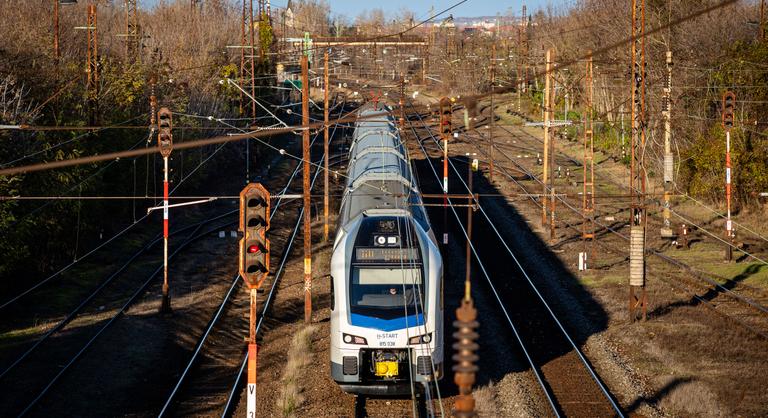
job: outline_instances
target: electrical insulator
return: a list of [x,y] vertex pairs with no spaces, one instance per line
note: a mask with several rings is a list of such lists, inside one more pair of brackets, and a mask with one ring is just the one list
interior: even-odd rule
[[165,159],[170,155],[173,147],[172,128],[172,112],[167,108],[163,107],[157,112],[158,136],[158,146],[161,154]]
[[456,311],[457,320],[453,324],[457,331],[452,334],[456,341],[453,345],[455,353],[452,357],[455,363],[453,367],[454,375],[454,381],[459,389],[459,393],[454,404],[453,416],[461,418],[475,417],[475,401],[472,395],[472,386],[475,382],[475,374],[478,369],[476,363],[478,359],[476,352],[479,346],[476,342],[479,336],[476,331],[479,325],[477,321],[477,312],[471,299],[464,299],[461,305]]
[[724,129],[729,130],[733,127],[735,106],[736,98],[735,94],[731,91],[727,91],[723,96],[722,111],[722,122]]
[[258,288],[269,273],[270,263],[270,243],[266,236],[270,223],[269,217],[270,211],[270,193],[259,183],[251,183],[240,192],[240,217],[239,230],[243,235],[239,243],[239,274],[251,288]]

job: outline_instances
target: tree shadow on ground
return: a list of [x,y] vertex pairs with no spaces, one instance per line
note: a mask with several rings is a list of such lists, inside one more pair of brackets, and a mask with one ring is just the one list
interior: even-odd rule
[[641,396],[637,398],[629,405],[627,407],[625,411],[627,414],[631,414],[645,404],[653,406],[658,406],[661,400],[667,396],[678,387],[685,384],[696,380],[690,377],[686,377],[684,378],[675,378],[662,387],[651,396]]
[[704,294],[700,295],[695,294],[688,299],[678,301],[657,307],[648,314],[652,317],[661,317],[666,315],[681,307],[695,307],[700,305],[705,302],[709,302],[735,288],[739,283],[760,272],[767,265],[760,265],[754,264],[745,267],[742,272],[728,280],[719,286],[713,287],[707,290]]

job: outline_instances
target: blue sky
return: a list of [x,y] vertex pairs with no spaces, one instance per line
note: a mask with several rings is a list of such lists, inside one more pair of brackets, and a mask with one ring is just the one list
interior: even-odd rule
[[[408,8],[422,18],[427,16],[432,5],[437,12],[447,8],[460,0],[440,0],[426,1],[390,0],[374,2],[359,0],[328,0],[333,14],[340,14],[351,18],[356,16],[367,9],[380,8],[389,13],[395,13],[404,8]],[[450,11],[455,16],[466,17],[488,15],[494,15],[498,12],[504,14],[510,6],[518,15],[522,5],[521,1],[506,2],[495,0],[470,0]],[[525,0],[529,12],[544,7],[548,4],[559,6],[571,2],[568,0]],[[140,0],[141,4],[146,7],[154,4],[158,0]],[[288,0],[276,0],[271,3],[277,6],[285,6]]]

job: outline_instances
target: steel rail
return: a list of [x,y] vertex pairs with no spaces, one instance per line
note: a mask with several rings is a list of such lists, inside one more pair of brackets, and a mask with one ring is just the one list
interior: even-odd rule
[[193,354],[182,373],[173,389],[167,399],[163,407],[157,417],[163,417],[169,409],[177,394],[192,368],[196,362],[199,354],[213,328],[217,323],[233,292],[241,282],[239,273],[235,275],[229,288],[212,319],[209,322],[204,333],[198,341],[193,351]]
[[[599,387],[617,414],[622,417],[624,416],[623,412],[601,380],[593,368],[584,355],[560,321],[528,274],[524,269],[518,259],[514,254],[480,203],[477,206],[507,251],[511,256],[533,290],[544,305],[551,316],[562,332],[595,382]],[[469,189],[451,160],[449,163],[461,182],[468,191]],[[438,141],[434,137],[430,129],[430,135],[439,147]]]
[[[669,280],[665,278],[663,274],[653,274],[671,287],[677,290],[687,294],[717,314],[740,325],[746,329],[764,338],[768,339],[768,334],[756,329],[744,321],[736,317],[727,314],[718,310],[716,305],[693,292],[692,291],[676,285]],[[741,295],[734,293],[728,289],[723,287],[716,282],[703,276],[702,273],[686,264],[663,254],[656,250],[651,249],[646,251],[674,265],[679,268],[688,270],[701,279],[721,288],[727,293],[721,293],[734,299],[742,299]],[[595,221],[595,223],[610,232],[627,241],[630,239],[611,227]],[[502,167],[502,173],[508,177],[520,187],[524,192],[526,188]],[[762,305],[761,305],[748,298],[744,297],[743,301],[761,311]],[[613,250],[617,249],[600,240],[596,243],[606,249]],[[582,232],[573,225],[562,220],[557,220],[577,232]],[[567,202],[563,201],[564,205],[579,215],[581,214],[579,210],[573,207]],[[531,197],[532,202],[540,208],[541,204]],[[516,161],[510,160],[515,164],[521,167]],[[481,147],[477,147],[482,152],[484,152]],[[528,173],[535,179],[532,173]],[[704,287],[709,290],[713,290],[712,289]]]
[[[763,259],[752,254],[720,238],[719,236],[700,226],[691,220],[686,218],[672,209],[672,213],[684,221],[695,226],[706,234],[726,245],[763,264],[768,265],[768,260]],[[576,159],[559,150],[560,157],[565,160],[574,164],[577,168],[582,167],[582,163]],[[754,236],[762,240],[766,240],[766,238],[756,233],[745,225],[734,221],[735,225],[740,226],[748,231]],[[626,187],[607,176],[600,174],[599,177],[605,179],[610,183],[615,185],[621,188]],[[540,143],[543,141],[529,132],[521,130],[526,136],[531,138]],[[521,136],[516,134],[502,125],[503,130],[514,137],[521,138]],[[689,199],[694,199],[686,194],[680,194],[677,196],[682,196]],[[697,203],[713,212],[714,210],[698,202]],[[504,154],[497,144],[493,147]],[[725,218],[721,215],[716,213],[719,218]],[[509,156],[505,155],[506,158],[512,160]],[[645,193],[645,196],[649,196],[649,193]],[[536,176],[529,172],[529,175]],[[660,203],[656,201],[657,206]],[[700,276],[703,280],[705,278]]]
[[[688,271],[692,273],[700,279],[719,289],[724,294],[756,309],[764,313],[768,314],[768,308],[754,300],[725,287],[706,276],[707,272],[702,272],[681,261],[677,260],[654,249],[648,249],[647,252],[677,267]],[[532,179],[542,185],[542,181],[533,173],[524,167],[502,150],[497,148],[497,150],[520,170],[525,172]],[[595,224],[615,234],[628,242],[630,238],[615,229],[602,223],[595,218]],[[556,198],[566,207],[578,215],[583,217],[580,210],[572,205],[561,195],[556,195]],[[508,173],[503,173],[519,186],[522,190],[527,191],[527,189],[516,179]],[[542,205],[531,196],[532,201],[539,206]],[[481,153],[484,153],[482,147],[477,146]],[[572,225],[566,223],[567,226],[572,227]],[[507,131],[513,135],[514,133]]]
[[[240,275],[236,274],[233,279],[229,289],[213,317],[209,322],[206,329],[197,343],[191,357],[173,389],[169,395],[163,407],[158,415],[159,418],[164,416],[170,409],[175,398],[197,360],[202,348],[220,317],[239,281]],[[292,182],[302,165],[298,164],[296,168],[281,191],[280,195],[284,194]],[[282,197],[279,197],[275,207],[270,214],[270,222],[275,215],[285,199]],[[299,223],[296,224],[291,241],[296,233]],[[302,220],[300,215],[299,220]],[[319,136],[318,134],[315,139]]]
[[58,276],[76,264],[108,244],[129,230],[137,224],[145,219],[149,215],[144,215],[143,217],[135,221],[131,224],[106,241],[79,258],[73,261],[56,272],[19,294],[6,301],[0,307],[0,311],[18,300],[42,286],[54,278]]
[[[73,364],[77,362],[103,332],[113,324],[143,294],[152,282],[155,277],[164,269],[161,265],[152,273],[148,277],[123,305],[89,340],[65,365],[61,366],[60,370],[38,394],[25,408],[19,415],[19,417],[24,416],[34,408],[37,404]],[[173,253],[169,254],[169,260],[190,244],[224,226],[234,224],[230,222],[224,225],[220,225],[197,234],[204,223],[202,223],[195,228],[189,238],[178,247]]]
[[[45,341],[77,317],[77,316],[91,300],[97,296],[104,288],[127,269],[133,261],[159,242],[162,238],[156,237],[152,241],[132,255],[122,266],[112,273],[104,280],[72,311],[63,319],[39,338],[35,342],[32,346],[28,349],[4,370],[0,374],[0,380],[34,351]],[[172,236],[206,223],[214,221],[233,214],[238,211],[231,211],[224,214],[212,218],[207,221],[203,221],[186,226],[178,230],[174,231],[170,234]]]
[[[109,239],[91,250],[81,257],[76,259],[56,272],[52,274],[38,283],[0,305],[0,310],[20,299],[61,274],[76,264],[105,246],[135,226],[149,216],[148,213],[132,223]],[[179,187],[201,166],[223,147],[219,147],[217,150],[202,162],[190,173],[179,181],[179,183],[174,187],[174,191]],[[47,199],[49,202],[39,207],[29,214],[33,213],[50,203],[50,201],[56,199]],[[96,174],[111,164],[111,163],[95,173]],[[143,140],[136,145],[145,141]]]
[[[465,227],[461,224],[461,220],[452,203],[452,199],[448,198],[448,203],[465,237],[469,243],[472,252],[495,297],[499,304],[500,308],[511,328],[515,337],[535,376],[537,381],[543,392],[554,414],[559,417],[561,416],[556,405],[552,394],[545,383],[522,338],[499,294],[475,248],[474,244],[469,240]],[[420,148],[427,158],[430,157],[422,142],[411,120],[409,120],[409,126],[416,137]],[[429,165],[439,184],[441,181],[440,177],[432,165]],[[417,114],[423,125],[424,123],[421,116]]]
[[[493,230],[524,276],[529,284],[543,304],[556,324],[568,341],[592,378],[598,386],[615,411],[620,417],[624,416],[623,412],[599,377],[596,372],[560,321],[543,296],[531,278],[500,233],[491,219],[486,212],[482,205],[478,202],[477,207],[486,219]],[[469,193],[469,189],[459,171],[449,158],[449,164],[456,175],[464,187]],[[442,149],[430,128],[428,129],[429,135],[435,143],[438,148]],[[420,120],[422,115],[418,115]]]
[[[299,212],[297,221],[282,257],[280,265],[276,271],[272,285],[266,299],[260,316],[256,326],[256,336],[261,330],[261,326],[274,297],[286,263],[291,250],[303,216],[304,209],[303,206]],[[246,351],[234,382],[228,394],[221,417],[225,418],[231,415],[237,390],[240,386],[246,365],[248,361],[248,354]],[[310,191],[313,187],[322,169],[322,162],[325,155],[324,152],[317,164],[312,164],[316,167],[311,184]],[[282,194],[287,190],[292,180],[299,170],[302,165],[298,164],[296,169],[289,180],[288,184],[281,193]],[[334,137],[338,125],[334,125],[330,138]],[[313,139],[310,145],[311,147],[318,137],[320,132],[318,132]],[[343,111],[344,105],[341,106]]]
[[[273,282],[264,304],[262,311],[256,326],[256,335],[259,335],[266,314],[273,300],[282,277],[281,277],[286,263],[290,253],[302,220],[304,210],[303,206],[299,212],[297,221],[287,244],[279,267],[275,274]],[[242,379],[242,372],[247,364],[248,358],[248,352],[244,356],[240,370],[230,391],[221,416],[225,417],[230,415],[236,391],[240,386]],[[321,168],[316,168],[312,183],[313,187]]]

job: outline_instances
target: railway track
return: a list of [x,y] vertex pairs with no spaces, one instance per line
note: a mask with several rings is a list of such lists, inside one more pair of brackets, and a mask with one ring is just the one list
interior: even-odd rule
[[[498,229],[490,219],[481,201],[476,226],[479,235],[488,239],[472,241],[472,251],[475,259],[490,291],[494,296],[539,384],[554,415],[595,416],[623,416],[623,412],[580,349],[576,340],[569,334],[513,251],[508,231]],[[440,150],[439,143],[419,114],[415,114],[423,128],[417,129],[410,120],[410,127],[425,158],[440,158],[429,153]],[[467,238],[463,218],[451,205],[449,209],[455,219],[453,223],[454,236]],[[460,173],[451,161],[451,184],[459,184],[464,193],[469,191]],[[422,188],[426,193],[428,187],[439,193],[440,178],[430,162],[426,171],[431,171],[436,180],[430,187],[422,182]],[[516,279],[514,284],[502,279],[511,275]],[[499,244],[507,251],[499,251]],[[434,213],[432,219],[440,214]]]
[[[119,283],[108,292],[103,292],[103,288],[98,289],[87,298],[73,315],[80,316],[84,311],[85,306],[92,306],[91,313],[80,320],[68,317],[66,322],[59,326],[17,360],[4,376],[3,386],[6,403],[3,409],[22,416],[32,412],[48,393],[73,366],[80,360],[102,335],[116,323],[142,296],[153,283],[163,269],[162,264],[146,275],[142,275],[140,270],[129,276],[129,279]],[[235,214],[231,212],[223,216],[214,216],[195,225],[181,243],[172,247],[168,260],[174,260],[182,251],[193,243],[224,227],[235,223],[232,219],[221,222],[226,216]],[[55,335],[62,335],[54,341],[49,338]],[[37,361],[31,362],[35,357],[40,357]],[[203,228],[212,224],[216,226]]]
[[[737,287],[739,283],[728,281],[724,285],[711,278],[709,274],[665,254],[659,249],[649,249],[648,253],[655,256],[669,265],[684,271],[694,277],[685,275],[669,278],[667,269],[653,268],[649,272],[676,290],[686,294],[693,304],[699,304],[736,323],[751,332],[764,338],[768,338],[768,310],[762,301],[766,297],[750,287],[742,286],[738,293],[730,287]],[[558,207],[567,209],[567,220],[560,209],[556,221],[575,232],[572,237],[559,237],[560,243],[572,239],[580,240],[581,232],[580,226],[584,219],[579,208],[561,196],[557,196]],[[495,146],[497,153],[514,166],[515,171],[524,173],[528,180],[534,180],[538,188],[544,183],[531,171],[499,146]],[[597,233],[602,236],[610,235],[618,238],[622,242],[628,242],[630,237],[620,232],[623,223],[607,225],[596,218],[595,223],[600,229]],[[525,193],[536,193],[502,166],[500,166],[500,173],[511,181]],[[628,248],[621,247],[614,243],[608,243],[603,239],[598,239],[597,244],[606,249],[615,253],[628,253]],[[470,137],[468,143],[474,146],[480,154],[489,159],[486,147],[481,145],[480,140]],[[752,311],[753,315],[746,315],[733,307],[735,303]],[[541,201],[531,196],[530,201],[540,209]],[[519,139],[517,135],[505,128],[508,133]],[[579,164],[574,159],[568,159],[575,164]],[[741,293],[751,293],[748,297]],[[615,186],[619,183],[612,182]]]
[[[247,362],[247,351],[244,356],[243,332],[247,329],[247,322],[243,318],[249,303],[246,292],[236,292],[240,287],[241,279],[237,274],[233,279],[228,291],[195,346],[194,350],[159,413],[158,417],[171,416],[211,415],[230,416],[240,397],[241,381]],[[263,332],[262,326],[278,290],[302,220],[303,207],[294,212],[283,208],[286,204],[281,195],[286,194],[303,166],[298,163],[282,190],[275,195],[278,199],[270,215],[270,219],[281,213],[272,223],[270,235],[272,251],[281,253],[279,267],[270,278],[264,299],[259,304],[261,311],[257,321],[256,330],[258,336]],[[314,164],[315,168],[311,184],[313,188],[321,172],[323,156]],[[322,130],[312,139],[311,146],[315,144]],[[334,126],[329,138],[334,137],[338,126]],[[331,157],[331,166],[341,161]]]
[[[161,240],[156,236],[104,279],[73,310],[29,346],[0,373],[0,383],[5,386],[2,409],[11,414],[25,415],[39,410],[38,405],[46,401],[50,392],[59,385],[63,377],[76,368],[76,363],[87,357],[87,351],[105,344],[97,344],[97,340],[118,323],[118,319],[141,300],[147,300],[144,296],[155,283],[155,279],[162,270],[162,263],[156,268],[152,267],[158,257],[147,252]],[[219,215],[214,215],[201,222],[173,231],[171,235],[180,235],[186,233],[182,241],[172,240],[169,257],[169,262],[186,252],[182,252],[193,243],[237,222],[234,217],[239,211],[231,210]],[[174,288],[185,287],[189,281],[190,291],[194,292],[195,283],[184,279],[183,275],[174,279]],[[233,294],[235,280],[227,295]],[[232,358],[239,358],[240,350]],[[149,275],[142,272],[151,268]],[[243,344],[236,344],[239,350]]]

